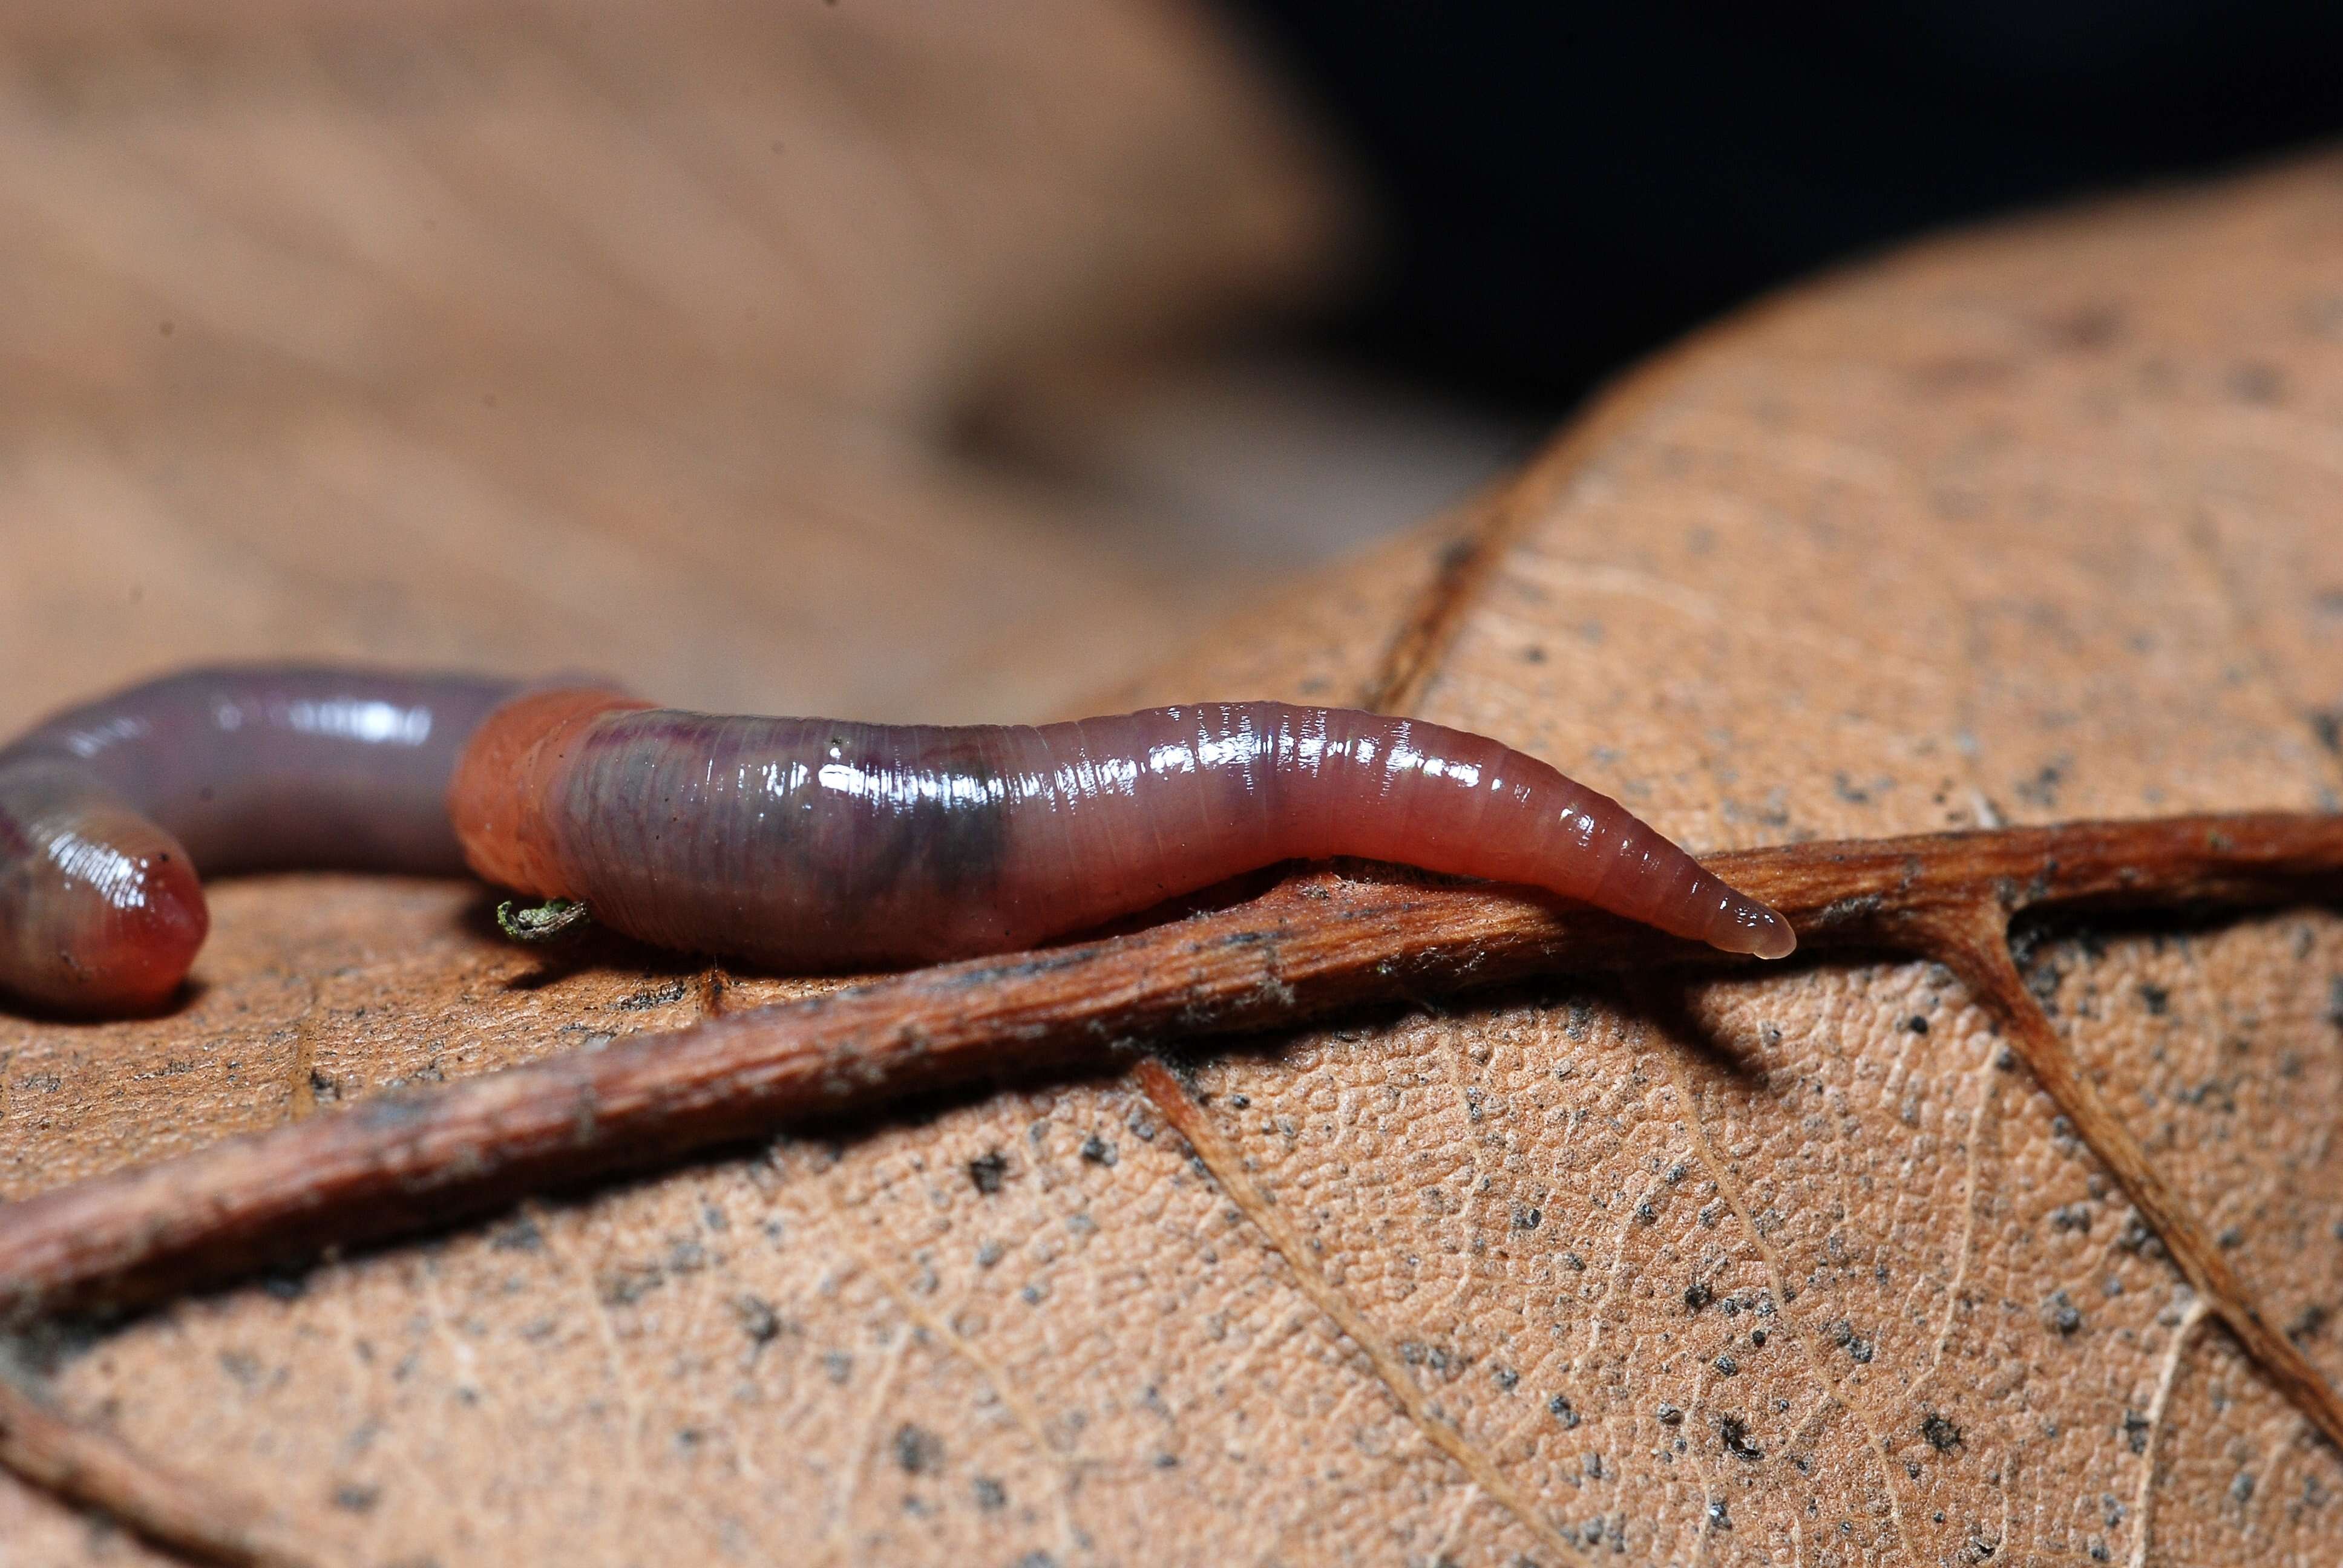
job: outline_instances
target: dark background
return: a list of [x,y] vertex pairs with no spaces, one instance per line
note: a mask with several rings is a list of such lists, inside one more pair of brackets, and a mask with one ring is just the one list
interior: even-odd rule
[[1620,5],[1437,4],[1433,0],[1229,0],[1337,130],[1384,197],[1390,245],[1383,273],[1344,317],[1323,325],[1324,347],[1495,407],[1543,415],[1576,397],[1593,380],[1735,302],[1831,260],[1963,217],[2232,162],[2343,128],[2343,5],[2295,6],[2245,0],[1896,0],[1783,6],[1674,3]]

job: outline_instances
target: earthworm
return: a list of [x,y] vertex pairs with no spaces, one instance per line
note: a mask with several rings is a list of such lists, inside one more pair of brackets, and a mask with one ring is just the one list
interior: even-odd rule
[[1782,957],[1795,939],[1775,911],[1735,891],[1617,803],[1496,740],[1417,720],[1266,701],[1201,704],[1036,727],[884,726],[820,719],[729,717],[659,709],[606,687],[260,666],[197,671],[149,683],[49,720],[0,753],[0,987],[57,1008],[131,1012],[167,1001],[192,961],[207,925],[196,874],[284,866],[360,867],[439,875],[467,865],[485,879],[534,897],[579,900],[603,923],[640,940],[799,970],[853,970],[1020,950],[1086,930],[1272,862],[1347,856],[1543,889],[1735,953]]

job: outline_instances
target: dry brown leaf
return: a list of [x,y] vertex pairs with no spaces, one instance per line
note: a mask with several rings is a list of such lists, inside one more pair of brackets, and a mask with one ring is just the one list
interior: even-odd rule
[[[2326,1562],[2343,1540],[2338,1462],[2222,1334],[1950,974],[1909,962],[1813,966],[1696,987],[1686,1028],[1609,984],[1561,980],[1491,1001],[1320,1031],[1199,1062],[1188,1102],[1117,1079],[965,1096],[609,1191],[529,1205],[505,1221],[167,1310],[58,1355],[45,1386],[62,1406],[270,1515],[328,1561],[1155,1561],[1556,1563],[1567,1553],[1707,1563]],[[2338,772],[2314,716],[2343,705],[2343,535],[2328,514],[2343,410],[2343,230],[2326,160],[2241,182],[1956,238],[1807,288],[1650,369],[1502,503],[1492,550],[1441,563],[1431,536],[1238,627],[1147,694],[1403,695],[1413,709],[1525,744],[1705,849],[2016,820],[2335,806]],[[490,940],[462,888],[319,877],[228,886],[190,1009],[163,1023],[0,1031],[0,1156],[14,1196],[435,1075],[453,1078],[694,1016],[698,977],[612,948],[551,973]],[[2028,974],[2078,1057],[2316,1362],[2336,1376],[2343,1208],[2329,1128],[2343,1081],[2343,919],[2307,908],[2229,920],[2058,930],[2027,950]],[[2,1483],[0,1543],[34,1563],[137,1551]],[[1163,1121],[1181,1104],[1216,1176]]]

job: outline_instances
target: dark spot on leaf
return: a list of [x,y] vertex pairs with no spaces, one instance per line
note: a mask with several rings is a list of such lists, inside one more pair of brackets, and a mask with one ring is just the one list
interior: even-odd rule
[[762,1346],[779,1336],[781,1325],[778,1312],[771,1302],[755,1294],[745,1294],[734,1299],[733,1310],[743,1332],[753,1343]]
[[911,1423],[905,1423],[898,1428],[892,1439],[892,1450],[897,1463],[905,1473],[914,1474],[934,1472],[942,1466],[945,1448],[940,1436]]
[[687,995],[686,982],[679,980],[665,986],[635,992],[612,1004],[617,1010],[644,1010],[680,1000]]
[[1008,1167],[1008,1159],[1000,1151],[994,1150],[967,1161],[967,1170],[972,1184],[980,1194],[992,1195],[1001,1191]]

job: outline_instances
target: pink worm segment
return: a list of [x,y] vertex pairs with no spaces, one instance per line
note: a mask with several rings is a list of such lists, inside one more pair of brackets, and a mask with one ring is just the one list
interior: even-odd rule
[[468,863],[484,879],[541,897],[582,900],[599,920],[646,941],[803,970],[880,967],[1024,949],[1280,860],[1354,856],[1545,890],[1732,952],[1782,958],[1795,940],[1777,912],[1728,887],[1619,804],[1498,741],[1441,726],[1355,711],[1262,702],[1204,704],[1036,727],[887,727],[824,719],[722,717],[658,709],[608,690],[573,689],[523,696],[491,714],[462,755],[448,807]]

